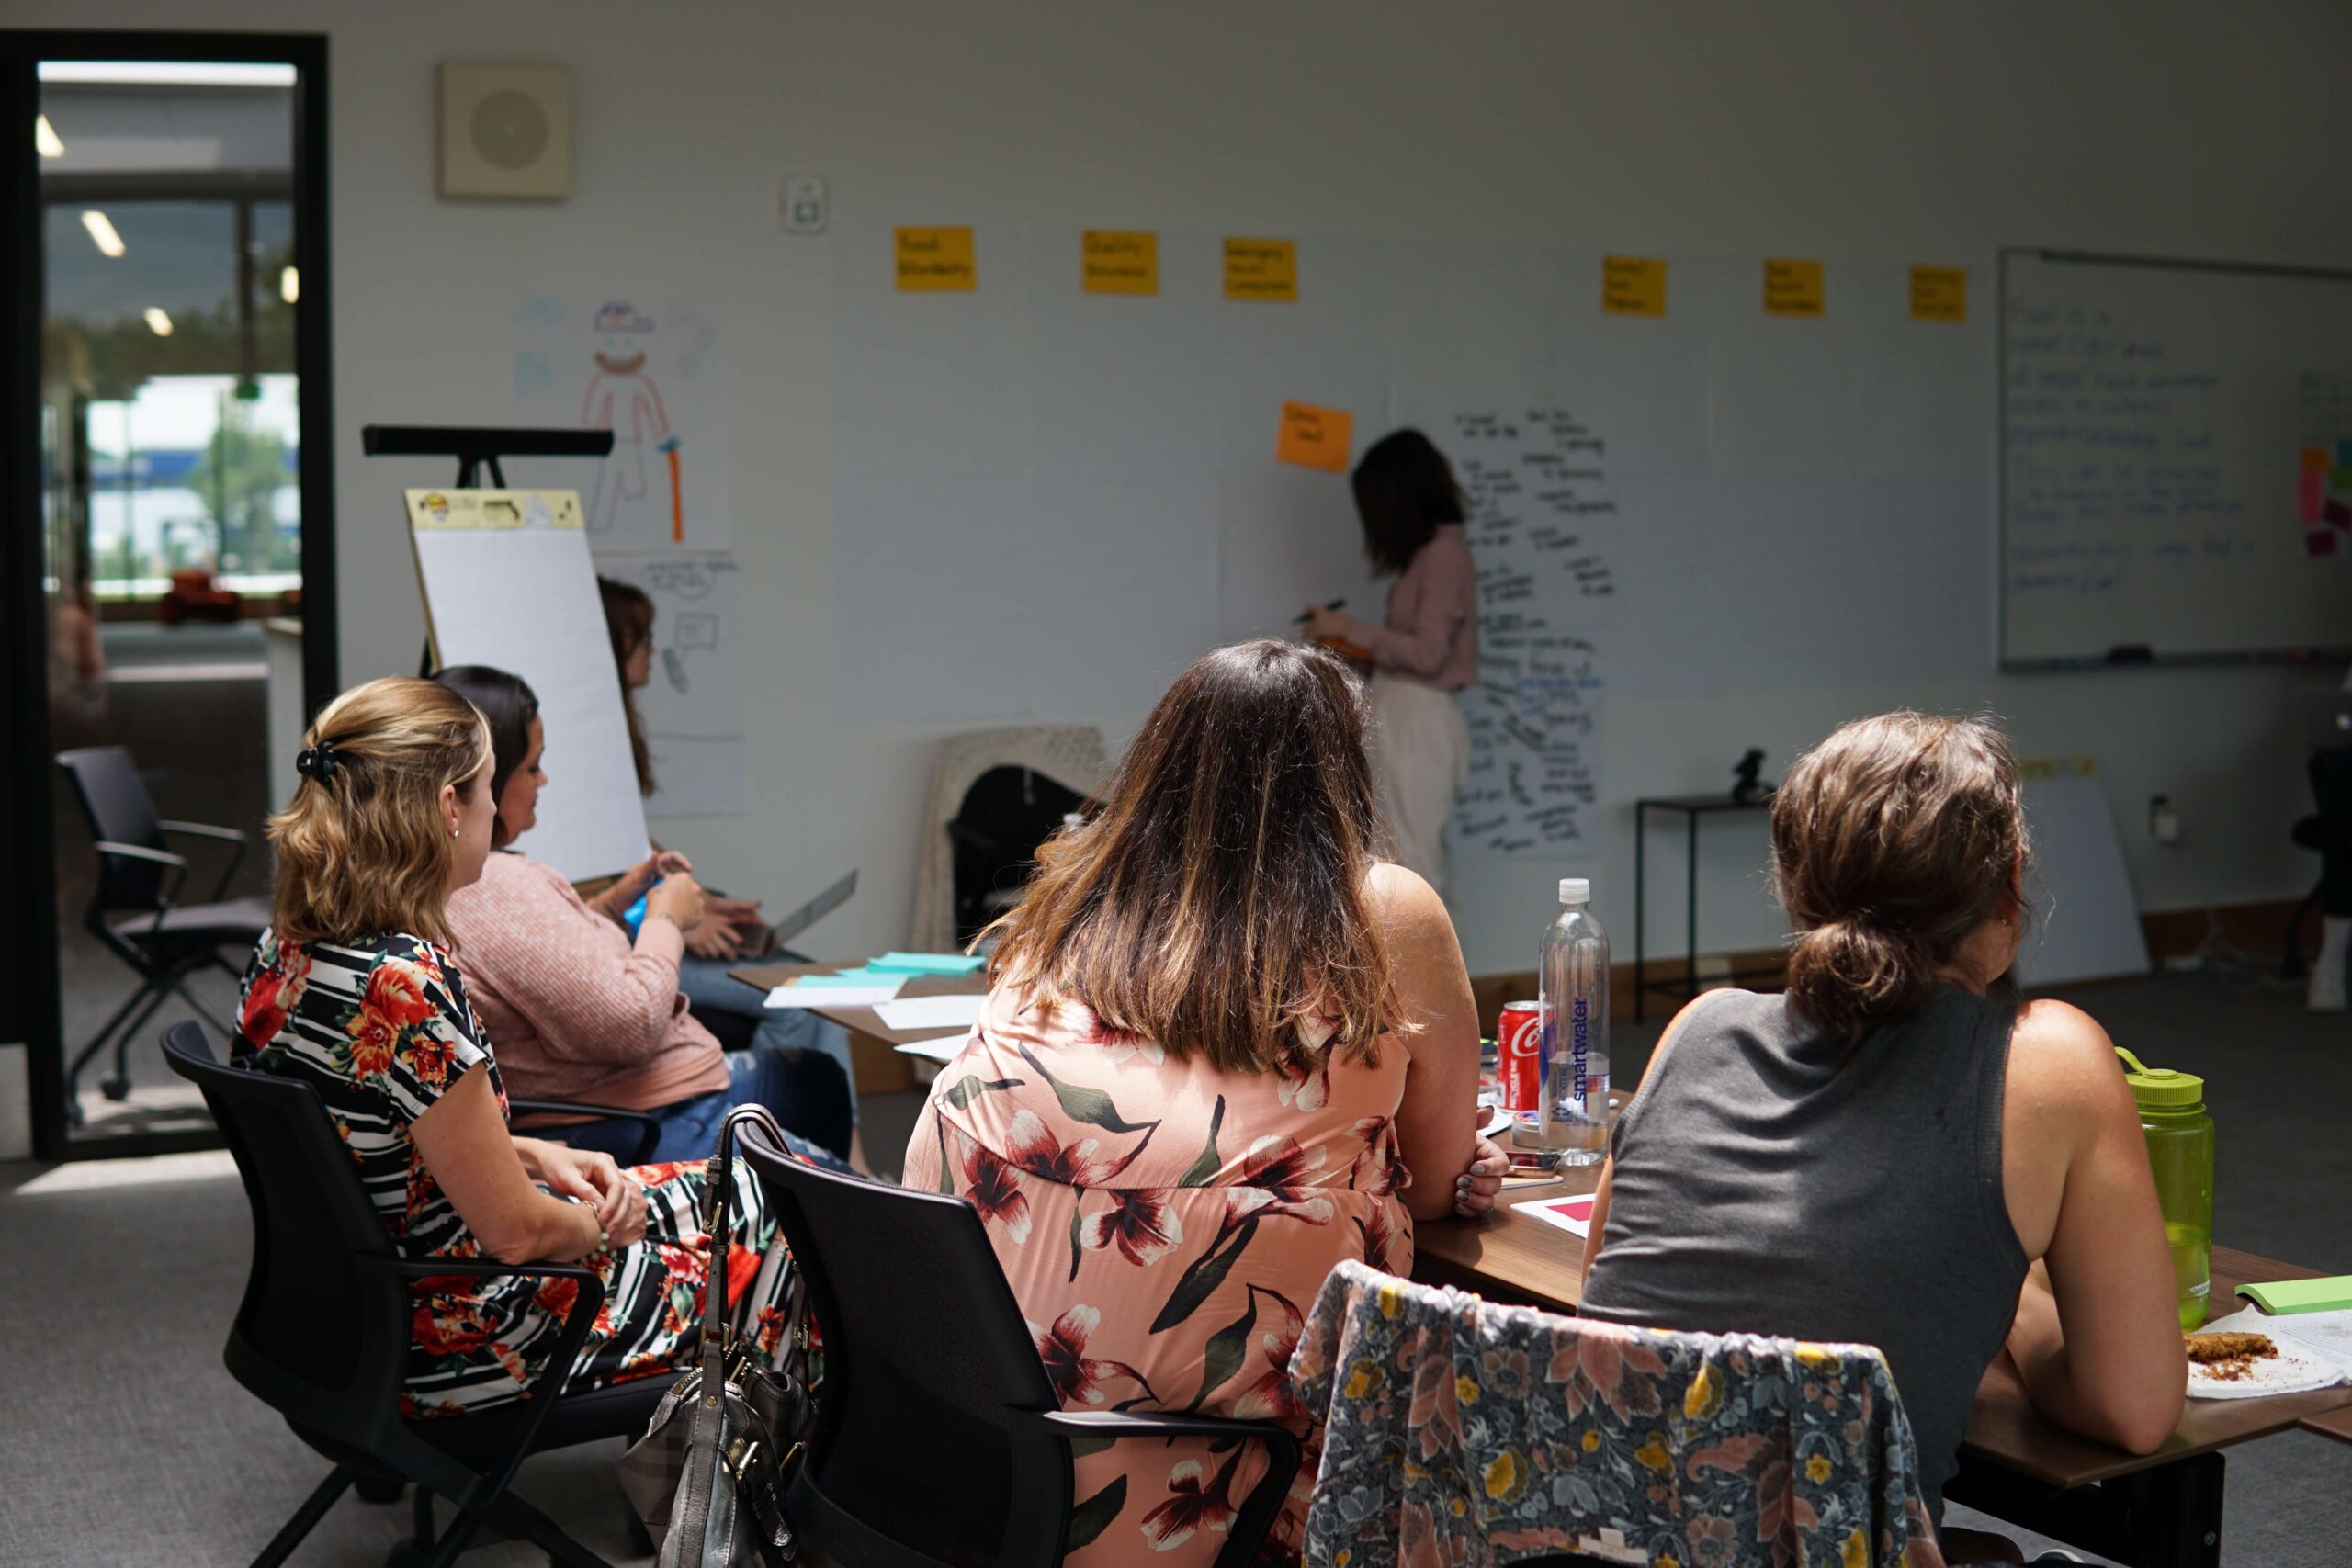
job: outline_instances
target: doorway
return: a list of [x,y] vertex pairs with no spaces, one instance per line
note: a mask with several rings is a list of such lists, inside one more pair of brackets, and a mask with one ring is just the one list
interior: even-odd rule
[[262,827],[287,793],[301,728],[336,687],[326,254],[325,40],[247,35],[0,32],[0,125],[30,126],[30,138],[0,158],[0,235],[9,236],[7,319],[0,326],[8,640],[0,672],[10,723],[1,805],[24,829],[0,850],[0,1043],[22,1040],[35,1152],[48,1157],[200,1146],[215,1140],[199,1099],[165,1067],[156,1043],[170,1023],[198,1018],[221,1051],[255,923],[266,919],[270,861]]

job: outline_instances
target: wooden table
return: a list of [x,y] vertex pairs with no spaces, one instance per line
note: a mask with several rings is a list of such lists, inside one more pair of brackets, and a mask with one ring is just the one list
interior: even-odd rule
[[[913,1089],[915,1082],[908,1058],[896,1053],[895,1046],[937,1037],[944,1032],[935,1027],[910,1032],[887,1029],[871,1006],[814,1008],[807,1010],[850,1031],[856,1071],[856,1087],[861,1093],[888,1092]],[[834,973],[851,964],[763,964],[729,971],[731,976],[763,992],[805,976]],[[964,976],[911,976],[899,989],[899,998],[951,995],[984,994],[989,987],[981,974]]]
[[[2028,1529],[2142,1568],[2212,1568],[2219,1563],[2223,1471],[2221,1449],[2299,1427],[2352,1442],[2352,1386],[2256,1400],[2190,1400],[2173,1436],[2152,1455],[2137,1456],[2056,1427],[2030,1405],[2014,1362],[2004,1353],[1988,1368],[1978,1392],[1962,1447],[1961,1471],[1946,1489],[1947,1496]],[[1506,1190],[1497,1211],[1476,1221],[1440,1220],[1417,1226],[1416,1279],[1477,1292],[1491,1300],[1573,1313],[1580,1297],[1579,1237],[1508,1209],[1508,1203],[1590,1191],[1599,1182],[1596,1166],[1568,1174],[1556,1183]],[[2214,1315],[2235,1312],[2234,1289],[2245,1281],[2314,1277],[2315,1271],[2217,1247],[2212,1255]]]

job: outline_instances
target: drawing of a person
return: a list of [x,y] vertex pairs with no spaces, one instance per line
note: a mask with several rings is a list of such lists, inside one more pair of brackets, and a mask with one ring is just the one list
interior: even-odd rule
[[599,468],[588,508],[587,527],[594,534],[609,534],[624,507],[646,498],[648,451],[669,455],[673,536],[682,533],[678,480],[677,439],[672,431],[658,387],[647,371],[649,339],[656,323],[624,301],[614,301],[598,310],[592,328],[599,343],[593,355],[594,367],[582,403],[582,426],[613,432],[614,448]]

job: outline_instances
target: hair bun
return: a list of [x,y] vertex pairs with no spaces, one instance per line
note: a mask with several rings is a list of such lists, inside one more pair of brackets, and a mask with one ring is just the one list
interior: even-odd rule
[[1905,1011],[1926,1001],[1936,987],[1935,965],[1928,953],[1915,942],[1864,918],[1850,917],[1822,923],[1798,934],[1793,940],[1787,968],[1787,994],[1799,1011],[1824,1032],[1843,1037],[1858,1033],[1871,1020]]

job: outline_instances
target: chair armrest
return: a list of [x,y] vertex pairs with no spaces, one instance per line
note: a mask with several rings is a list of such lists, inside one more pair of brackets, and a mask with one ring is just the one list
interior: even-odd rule
[[1062,1411],[1008,1411],[1015,1420],[1034,1421],[1064,1438],[1157,1438],[1188,1437],[1262,1441],[1267,1447],[1269,1469],[1238,1508],[1227,1542],[1216,1559],[1216,1568],[1241,1568],[1256,1555],[1297,1474],[1303,1451],[1297,1436],[1275,1424],[1156,1412]]
[[205,838],[232,844],[232,852],[217,882],[211,897],[215,902],[224,897],[228,887],[241,865],[249,843],[248,835],[242,829],[182,820],[165,819],[158,825],[164,833]]
[[96,840],[92,847],[100,856],[141,861],[162,866],[173,874],[168,885],[159,892],[154,908],[154,919],[147,935],[159,938],[167,914],[177,900],[190,869],[185,858],[175,853],[144,846],[108,840]]
[[[600,1120],[632,1121],[639,1124],[639,1141],[627,1163],[631,1165],[648,1163],[659,1140],[662,1127],[658,1119],[649,1111],[587,1103],[548,1100],[509,1100],[509,1111],[517,1114],[558,1114],[584,1116]],[[548,1130],[560,1133],[560,1128]]]
[[[605,1297],[605,1285],[596,1271],[576,1264],[538,1262],[507,1265],[490,1259],[440,1258],[413,1259],[382,1254],[361,1254],[354,1260],[363,1268],[407,1280],[453,1276],[482,1279],[517,1277],[571,1280],[579,1286],[572,1307],[562,1319],[558,1339],[525,1393],[535,1395],[541,1382],[548,1383],[552,1397],[524,1399],[525,1412],[510,1443],[510,1459],[495,1478],[485,1477],[475,1496],[493,1495],[511,1482],[514,1472],[529,1453],[537,1429],[561,1395],[561,1386],[595,1322]],[[474,1499],[459,1500],[464,1506]]]

